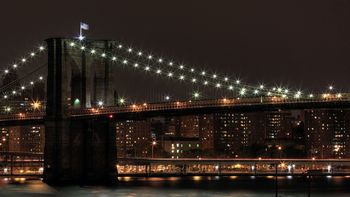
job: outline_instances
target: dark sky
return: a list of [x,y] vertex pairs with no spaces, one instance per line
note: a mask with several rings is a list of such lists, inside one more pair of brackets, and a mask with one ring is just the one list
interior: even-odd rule
[[350,91],[350,60],[349,56],[350,48],[350,2],[342,0],[302,0],[298,1],[240,0],[215,1],[211,0],[186,1],[118,0],[79,1],[75,0],[34,0],[30,1],[16,0],[3,0],[0,7],[0,22],[1,26],[0,37],[0,65],[6,66],[33,46],[46,38],[53,36],[60,36],[71,37],[77,34],[80,20],[89,24],[91,29],[87,35],[92,38],[121,40],[132,45],[197,67],[205,67],[220,73],[227,73],[231,76],[238,76],[249,83],[262,82],[273,84],[285,84],[293,88],[298,88],[320,90],[333,83],[338,89]]

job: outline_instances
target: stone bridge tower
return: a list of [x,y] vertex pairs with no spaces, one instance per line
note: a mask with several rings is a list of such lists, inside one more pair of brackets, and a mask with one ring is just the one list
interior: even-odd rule
[[[45,128],[45,148],[44,181],[50,184],[87,184],[91,183],[106,184],[113,184],[116,180],[116,156],[115,131],[115,121],[107,116],[80,118],[80,119],[69,117],[68,111],[72,108],[78,109],[96,106],[100,102],[107,106],[116,104],[116,90],[113,89],[113,70],[108,60],[100,57],[92,57],[89,51],[82,50],[80,48],[74,48],[70,46],[71,39],[57,38],[51,38],[46,40],[48,49],[48,64],[47,97]],[[116,44],[112,41],[92,41],[88,40],[83,42],[83,46],[94,48],[98,50],[111,50]]]

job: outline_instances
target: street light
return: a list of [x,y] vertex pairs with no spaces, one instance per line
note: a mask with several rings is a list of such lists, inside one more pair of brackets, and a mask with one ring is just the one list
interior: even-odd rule
[[282,156],[282,146],[278,146],[278,149],[279,153],[281,159]]
[[152,159],[154,156],[154,146],[158,145],[157,144],[157,142],[156,141],[152,141]]

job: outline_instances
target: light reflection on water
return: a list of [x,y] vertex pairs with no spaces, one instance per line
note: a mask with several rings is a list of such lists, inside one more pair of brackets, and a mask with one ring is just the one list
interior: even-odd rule
[[[123,196],[150,196],[161,197],[165,196],[174,197],[180,196],[201,197],[212,196],[216,197],[221,196],[265,197],[275,195],[275,181],[274,177],[242,177],[236,176],[226,177],[212,176],[214,177],[198,176],[187,177],[170,177],[162,178],[152,177],[148,178],[118,177],[119,183],[117,187],[87,186],[81,187],[77,186],[57,187],[51,187],[43,183],[39,180],[25,180],[21,178],[14,179],[0,178],[0,196],[5,197],[40,196],[79,197],[88,196],[108,197]],[[288,176],[288,177],[278,177],[279,196],[298,197],[307,196],[308,190],[308,186],[310,185],[311,196],[337,196],[341,197],[350,196],[350,177],[313,177],[311,184],[305,178]]]

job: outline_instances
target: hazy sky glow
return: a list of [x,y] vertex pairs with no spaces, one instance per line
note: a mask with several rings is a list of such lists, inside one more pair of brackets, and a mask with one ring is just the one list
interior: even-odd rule
[[350,77],[350,60],[349,56],[350,48],[350,2],[329,0],[307,1],[248,1],[244,0],[230,1],[209,1],[205,0],[191,1],[139,1],[134,0],[122,1],[108,1],[104,0],[94,1],[72,1],[64,0],[56,1],[38,0],[34,1],[12,0],[2,2],[0,9],[0,22],[1,26],[0,37],[0,64],[2,68],[11,63],[15,57],[19,57],[45,38],[56,36],[72,37],[78,34],[79,22],[84,21],[89,24],[91,29],[87,34],[91,38],[120,40],[133,46],[150,51],[156,54],[197,67],[204,67],[219,73],[227,73],[232,78],[237,76],[250,83],[264,82],[274,85],[284,84],[295,89],[299,88],[319,90],[324,89],[330,84],[340,89],[349,91]]

